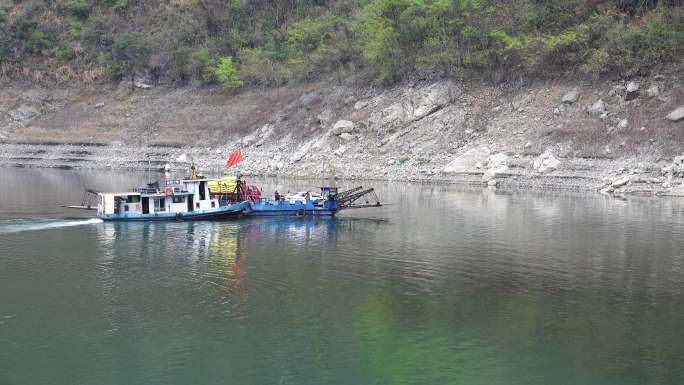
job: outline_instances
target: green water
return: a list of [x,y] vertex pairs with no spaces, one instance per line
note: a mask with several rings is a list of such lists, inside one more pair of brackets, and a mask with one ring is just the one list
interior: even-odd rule
[[[684,202],[679,200],[635,198],[624,201],[595,195],[508,193],[449,187],[374,183],[383,198],[396,204],[384,208],[344,213],[335,219],[254,219],[228,222],[162,223],[101,223],[57,206],[65,202],[79,203],[81,187],[119,188],[145,181],[145,174],[15,169],[0,170],[0,385],[41,384],[490,384],[684,384]],[[316,182],[261,180],[266,189],[295,190]]]

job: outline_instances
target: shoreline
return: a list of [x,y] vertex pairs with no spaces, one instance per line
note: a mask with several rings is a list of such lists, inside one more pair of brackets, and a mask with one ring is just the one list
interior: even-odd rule
[[[614,196],[657,196],[684,197],[684,179],[678,176],[663,175],[663,170],[668,167],[668,161],[645,165],[640,162],[641,169],[625,168],[633,160],[585,159],[561,159],[565,167],[545,173],[536,172],[524,167],[511,167],[502,172],[487,175],[490,170],[485,169],[449,174],[438,172],[430,174],[419,169],[397,165],[388,166],[383,170],[363,174],[339,168],[333,171],[301,165],[275,166],[263,158],[272,157],[271,153],[261,154],[248,151],[242,164],[232,169],[232,173],[255,177],[280,177],[307,180],[321,179],[350,181],[357,180],[405,182],[446,185],[450,184],[506,190],[553,191],[565,191],[602,193]],[[144,171],[150,169],[163,172],[166,166],[173,173],[188,169],[192,158],[196,159],[200,170],[214,176],[226,174],[224,153],[211,148],[148,146],[141,147],[74,144],[36,144],[0,143],[0,167],[50,168],[61,169],[119,169]],[[531,162],[535,157],[530,155],[529,159],[515,158],[523,162]],[[373,165],[356,163],[364,169],[372,168]]]

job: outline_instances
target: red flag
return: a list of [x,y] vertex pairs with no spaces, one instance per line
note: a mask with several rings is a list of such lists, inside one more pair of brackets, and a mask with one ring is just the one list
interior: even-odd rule
[[240,148],[238,148],[231,154],[227,161],[226,166],[228,168],[234,166],[239,163],[243,160],[243,156]]

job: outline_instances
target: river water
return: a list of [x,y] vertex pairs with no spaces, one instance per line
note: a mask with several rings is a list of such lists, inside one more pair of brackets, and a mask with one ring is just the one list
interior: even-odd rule
[[[65,210],[58,205],[79,203],[83,186],[118,190],[146,181],[146,173],[0,168],[0,385],[41,384],[468,384],[508,384],[684,384],[684,201],[649,198],[611,199],[600,195],[505,192],[444,186],[374,182],[382,198],[395,204],[383,208],[345,212],[335,219],[248,219],[224,222],[102,223],[87,212]],[[258,182],[268,190],[292,191],[321,182],[266,180]]]

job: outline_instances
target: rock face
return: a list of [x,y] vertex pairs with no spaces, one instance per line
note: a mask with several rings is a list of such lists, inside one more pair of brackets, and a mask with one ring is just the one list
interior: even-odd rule
[[556,170],[561,164],[560,160],[554,156],[553,152],[549,149],[542,154],[534,161],[533,166],[534,170],[540,173],[544,173]]
[[639,83],[637,82],[632,81],[627,84],[625,98],[627,101],[636,99],[639,95]]
[[476,164],[480,163],[483,164],[487,162],[489,158],[491,150],[486,146],[480,146],[482,147],[473,148],[458,156],[444,167],[441,173],[448,174],[455,174],[473,172],[476,170]]
[[684,106],[683,106],[676,109],[670,113],[667,117],[668,120],[675,121],[675,122],[684,119]]
[[585,108],[586,112],[590,114],[590,115],[599,116],[605,113],[606,111],[606,107],[604,102],[600,99]]
[[339,120],[334,125],[332,130],[332,134],[338,136],[344,133],[349,133],[353,132],[355,126],[353,122],[348,120]]
[[574,89],[570,91],[567,93],[562,97],[561,102],[565,104],[572,104],[578,101],[579,97],[579,93],[577,88],[574,88]]

